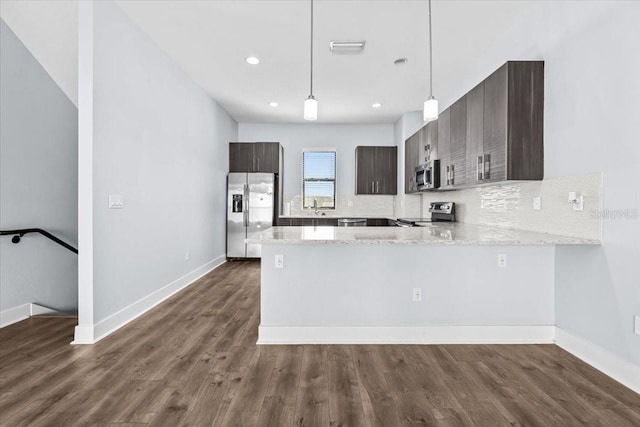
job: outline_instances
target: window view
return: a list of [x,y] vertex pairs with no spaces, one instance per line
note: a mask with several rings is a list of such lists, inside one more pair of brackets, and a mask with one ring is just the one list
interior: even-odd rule
[[335,209],[335,179],[336,155],[335,151],[308,151],[303,153],[303,208],[318,209]]

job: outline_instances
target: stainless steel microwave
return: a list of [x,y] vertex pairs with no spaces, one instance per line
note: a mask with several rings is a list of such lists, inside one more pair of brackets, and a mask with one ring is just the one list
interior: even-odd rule
[[430,190],[438,188],[440,185],[440,179],[439,160],[431,160],[415,168],[415,173],[417,189],[419,191]]

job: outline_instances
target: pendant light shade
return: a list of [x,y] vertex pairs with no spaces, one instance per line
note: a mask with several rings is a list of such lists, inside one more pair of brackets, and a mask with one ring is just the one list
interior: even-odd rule
[[423,121],[430,121],[438,119],[438,103],[437,99],[433,95],[433,76],[432,45],[432,34],[431,11],[431,0],[429,0],[428,4],[429,34],[429,91],[430,97],[424,102],[423,113]]
[[318,101],[311,95],[304,101],[304,119],[306,120],[313,121],[317,120],[318,105]]
[[438,101],[432,95],[429,99],[424,102],[423,117],[423,121],[430,121],[438,119]]
[[318,110],[318,101],[314,98],[313,93],[313,0],[311,0],[311,22],[310,29],[311,27],[310,46],[310,93],[309,97],[305,100],[304,105],[304,119],[306,120],[313,121],[317,120]]

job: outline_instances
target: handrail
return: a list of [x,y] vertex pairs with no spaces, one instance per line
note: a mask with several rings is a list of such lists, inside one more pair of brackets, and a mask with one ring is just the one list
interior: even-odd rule
[[38,233],[48,238],[56,243],[77,254],[78,254],[78,249],[77,249],[48,232],[42,229],[38,228],[31,228],[27,229],[7,230],[0,230],[0,235],[13,235],[12,239],[12,243],[16,244],[20,242],[21,238],[26,234],[31,233]]

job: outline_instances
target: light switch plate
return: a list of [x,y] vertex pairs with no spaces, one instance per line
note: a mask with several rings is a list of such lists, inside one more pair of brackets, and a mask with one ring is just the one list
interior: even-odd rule
[[532,203],[533,210],[538,211],[542,210],[541,209],[541,198],[539,195],[538,197],[534,197]]
[[583,211],[584,209],[584,198],[582,195],[578,195],[580,196],[577,196],[577,202],[573,204],[573,210],[576,211]]
[[108,205],[109,209],[123,209],[124,207],[124,196],[122,195],[109,195],[109,201]]
[[499,268],[506,268],[507,266],[507,254],[498,254],[497,259],[497,263]]
[[275,257],[275,268],[280,269],[282,269],[284,266],[284,259],[283,254],[276,254]]

